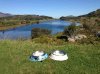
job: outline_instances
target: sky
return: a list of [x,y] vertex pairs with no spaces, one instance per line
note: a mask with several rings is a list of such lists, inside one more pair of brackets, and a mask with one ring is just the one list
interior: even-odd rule
[[57,18],[63,16],[67,16],[72,15],[76,16],[86,14],[97,9],[100,9],[100,0],[0,0],[0,12],[15,14],[33,14],[42,15],[51,16]]

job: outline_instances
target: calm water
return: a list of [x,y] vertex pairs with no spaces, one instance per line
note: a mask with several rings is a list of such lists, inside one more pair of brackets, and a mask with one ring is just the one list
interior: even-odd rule
[[49,20],[51,21],[42,22],[39,24],[33,24],[19,27],[7,30],[3,31],[0,31],[0,39],[18,39],[22,38],[23,39],[27,39],[31,38],[31,32],[32,28],[41,28],[48,29],[52,31],[52,34],[57,34],[55,33],[62,32],[64,29],[64,27],[70,25],[70,22],[67,22],[59,20]]

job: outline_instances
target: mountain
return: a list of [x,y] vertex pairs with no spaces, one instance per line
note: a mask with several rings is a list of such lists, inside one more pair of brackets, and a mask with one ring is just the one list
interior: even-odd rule
[[0,12],[0,17],[5,17],[12,16],[12,15],[8,13],[4,13]]

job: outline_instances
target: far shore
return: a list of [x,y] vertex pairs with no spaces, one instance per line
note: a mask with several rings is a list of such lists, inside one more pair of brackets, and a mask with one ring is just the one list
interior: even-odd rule
[[29,24],[21,24],[19,25],[8,26],[0,26],[0,31],[6,30],[9,29],[18,27],[27,25]]
[[[3,31],[9,29],[18,27],[28,25],[35,24],[39,24],[40,22],[44,22],[49,20],[38,20],[40,21],[36,21],[30,24],[31,23],[27,24],[21,24],[8,26],[0,26],[0,31]],[[53,19],[48,19],[51,20]]]

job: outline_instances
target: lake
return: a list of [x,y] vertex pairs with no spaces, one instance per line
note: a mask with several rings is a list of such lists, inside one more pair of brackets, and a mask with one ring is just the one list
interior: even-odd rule
[[10,29],[2,31],[0,31],[0,39],[27,39],[31,38],[31,32],[32,28],[42,28],[51,30],[52,34],[57,34],[55,33],[62,32],[64,30],[65,26],[71,25],[69,24],[72,22],[68,22],[60,20],[50,20],[48,21],[42,22],[38,24],[34,24],[22,26],[15,28]]

